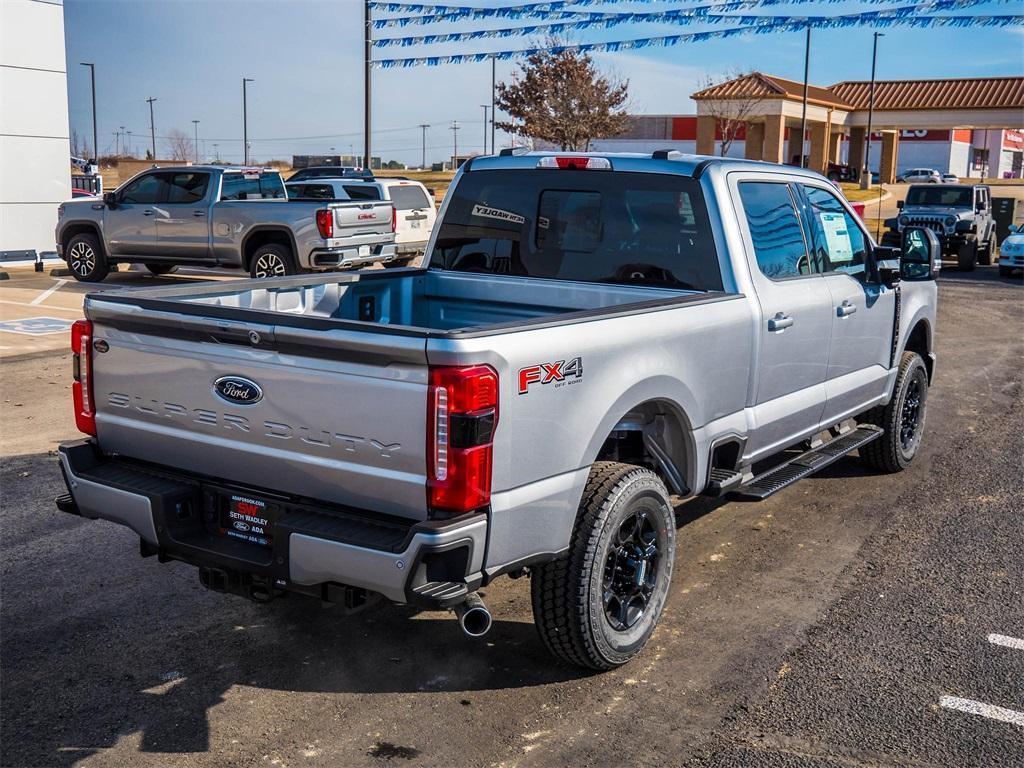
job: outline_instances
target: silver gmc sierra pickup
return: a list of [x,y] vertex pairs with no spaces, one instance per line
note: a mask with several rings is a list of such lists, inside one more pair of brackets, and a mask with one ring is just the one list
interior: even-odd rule
[[396,602],[454,609],[467,634],[486,633],[491,617],[476,590],[502,574],[531,576],[535,621],[546,647],[569,663],[605,670],[638,654],[653,631],[669,593],[676,533],[672,496],[717,495],[760,500],[853,451],[879,472],[905,469],[920,448],[932,371],[938,244],[933,232],[908,226],[899,249],[877,246],[847,203],[824,177],[792,167],[663,152],[647,155],[505,153],[465,163],[446,198],[422,268],[155,288],[90,295],[73,333],[75,418],[88,438],[61,446],[59,458],[69,493],[56,500],[60,510],[129,526],[140,536],[142,555],[197,565],[204,586],[261,600],[294,591],[354,607],[374,593]]
[[90,198],[66,202],[58,208],[56,247],[76,279],[87,282],[103,281],[115,263],[143,263],[153,274],[165,274],[180,265],[235,267],[249,271],[251,277],[271,277],[391,262],[395,257],[395,210],[390,201],[326,202],[290,201],[279,173],[271,169],[184,165],[151,169],[140,173],[100,199]]

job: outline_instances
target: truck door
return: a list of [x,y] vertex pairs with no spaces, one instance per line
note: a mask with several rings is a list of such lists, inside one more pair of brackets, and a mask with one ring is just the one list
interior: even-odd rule
[[152,255],[158,251],[156,224],[156,207],[163,194],[163,182],[159,173],[147,173],[132,180],[117,194],[117,207],[106,210],[104,218],[105,239],[110,253],[116,256]]
[[160,247],[160,255],[174,261],[205,261],[211,258],[209,243],[209,198],[212,194],[210,172],[168,172],[162,174],[166,188],[166,199],[156,206],[156,232]]
[[835,193],[824,185],[802,184],[801,189],[813,244],[814,268],[823,275],[831,297],[831,335],[826,383],[825,421],[831,423],[854,416],[872,405],[886,390],[889,370],[895,309],[895,291],[870,281],[866,263],[870,239],[861,227],[859,219],[848,209]]
[[753,414],[754,427],[746,451],[746,459],[765,456],[805,436],[818,425],[824,407],[829,338],[831,331],[831,297],[822,276],[815,271],[809,257],[808,240],[797,204],[797,190],[788,183],[752,174],[737,181],[737,195],[741,210],[740,222],[746,244],[747,258],[761,312],[758,328],[758,353]]

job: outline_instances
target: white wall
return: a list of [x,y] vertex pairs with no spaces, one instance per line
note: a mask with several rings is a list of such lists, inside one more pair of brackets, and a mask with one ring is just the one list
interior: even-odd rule
[[972,145],[966,142],[952,141],[950,149],[950,155],[949,172],[961,177],[966,177],[970,176],[970,161],[972,153]]
[[0,258],[26,256],[33,251],[53,251],[57,204],[71,197],[69,160],[70,154],[63,6],[53,0],[0,0]]

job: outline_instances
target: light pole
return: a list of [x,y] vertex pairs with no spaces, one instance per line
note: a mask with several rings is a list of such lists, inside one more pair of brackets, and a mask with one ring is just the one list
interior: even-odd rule
[[864,150],[863,166],[860,183],[861,189],[870,189],[872,181],[869,162],[870,156],[873,112],[876,71],[878,39],[885,34],[876,31],[873,35],[873,47],[871,73],[871,77],[869,89],[868,116]]
[[243,165],[248,165],[249,159],[249,144],[247,136],[247,82],[254,82],[254,79],[242,77],[243,103],[243,136],[244,158]]
[[196,164],[199,164],[200,160],[199,153],[198,126],[200,122],[199,120],[192,120],[194,127],[194,136],[195,152]]
[[153,104],[157,99],[152,97],[146,99],[149,105],[151,120],[151,152],[152,156],[151,159],[156,160],[155,141],[155,128]]
[[120,126],[120,130],[122,141],[122,151],[126,151],[125,142],[125,126],[121,125],[123,126]]
[[806,129],[808,94],[809,60],[811,36],[811,28],[808,23],[806,30],[805,63],[804,72],[801,127],[799,141],[799,164],[801,168],[806,167],[804,151],[804,145]]
[[483,109],[483,154],[487,155],[487,148],[488,122],[487,118],[489,105],[480,105]]
[[460,128],[457,121],[453,121],[451,128],[453,135],[453,170],[457,170],[458,168],[457,136],[457,132]]
[[219,143],[213,143],[214,152],[215,158],[215,162],[219,164],[220,163],[219,152]]
[[421,168],[424,169],[426,168],[425,155],[425,151],[426,129],[431,126],[428,124],[420,124],[422,138],[421,141],[422,151]]
[[371,151],[371,75],[372,53],[372,24],[370,0],[364,0],[364,152],[365,168],[372,170]]
[[98,163],[98,138],[97,123],[96,104],[95,81],[95,67],[94,63],[88,63],[82,62],[80,65],[90,67],[92,109],[93,135],[94,142],[93,149],[94,160]]
[[126,132],[127,148],[127,153],[129,157],[133,157],[131,141],[132,134],[131,130]]

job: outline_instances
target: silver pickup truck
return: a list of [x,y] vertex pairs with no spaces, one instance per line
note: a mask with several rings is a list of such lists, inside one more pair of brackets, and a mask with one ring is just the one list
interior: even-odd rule
[[343,203],[289,201],[279,173],[270,169],[215,166],[158,167],[137,175],[99,201],[90,198],[61,204],[55,233],[57,248],[77,280],[89,282],[102,281],[115,263],[143,263],[154,274],[166,274],[179,265],[237,267],[248,271],[253,278],[291,275],[303,272],[356,267],[395,260],[395,211],[390,201],[366,201]]
[[531,576],[535,620],[546,647],[567,662],[603,670],[622,664],[639,652],[653,631],[669,593],[677,537],[672,495],[762,499],[853,451],[881,473],[903,470],[919,451],[934,360],[936,237],[926,229],[906,228],[901,249],[877,246],[836,188],[820,175],[785,166],[658,152],[654,156],[509,154],[467,161],[448,193],[427,252],[429,268],[198,285],[90,295],[73,333],[75,414],[86,439],[61,446],[60,461],[69,492],[56,501],[64,512],[121,523],[139,534],[142,554],[197,565],[204,586],[261,600],[294,591],[355,607],[374,592],[396,602],[455,610],[466,633],[484,634],[491,618],[476,590],[502,574]]

